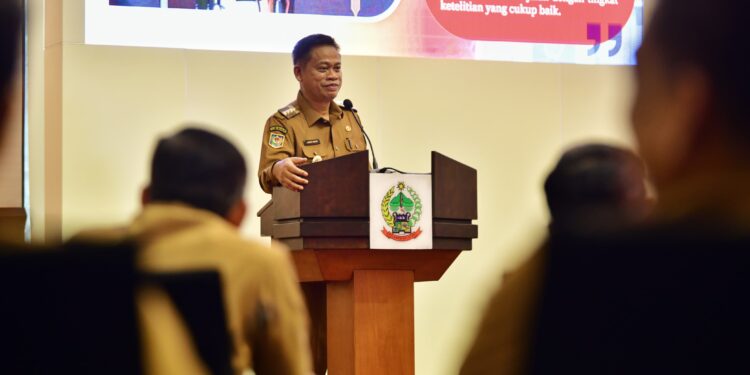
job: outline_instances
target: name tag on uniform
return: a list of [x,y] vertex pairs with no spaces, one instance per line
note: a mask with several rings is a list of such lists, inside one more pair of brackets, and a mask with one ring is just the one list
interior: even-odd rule
[[320,140],[318,139],[314,139],[310,140],[305,140],[304,143],[305,146],[319,145],[320,144]]

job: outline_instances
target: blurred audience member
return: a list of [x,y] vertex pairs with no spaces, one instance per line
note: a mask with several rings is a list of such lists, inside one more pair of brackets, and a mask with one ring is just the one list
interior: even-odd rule
[[[19,0],[8,0],[0,2],[0,148],[4,147],[4,139],[6,135],[6,124],[12,103],[17,61],[19,60],[18,52],[21,39],[21,30],[23,15]],[[5,212],[0,212],[0,242],[14,243],[23,241],[23,217],[16,214],[6,216]]]
[[639,50],[636,72],[637,92],[633,108],[633,131],[660,198],[650,223],[640,228],[602,236],[588,234],[555,237],[550,243],[529,365],[530,373],[621,374],[661,374],[750,373],[746,352],[750,328],[750,303],[745,296],[750,285],[750,166],[750,72],[737,51],[747,51],[750,43],[743,37],[750,3],[736,0],[718,0],[708,3],[696,0],[660,0]]
[[19,45],[21,38],[22,13],[19,5],[19,1],[13,0],[0,1],[0,146],[2,143],[3,127],[10,104],[12,95],[11,91],[13,86],[15,70],[18,59]]
[[214,133],[196,128],[187,128],[159,141],[153,156],[150,185],[142,192],[143,209],[127,228],[91,231],[80,234],[77,239],[111,240],[120,237],[132,237],[142,248],[139,261],[141,270],[154,272],[216,269],[221,274],[230,334],[234,350],[232,362],[238,375],[250,367],[258,374],[310,374],[311,366],[306,309],[288,252],[282,248],[264,246],[243,238],[238,231],[247,210],[243,197],[247,173],[244,157],[230,142]]
[[[550,232],[552,236],[568,233],[601,233],[637,223],[645,219],[651,205],[646,193],[644,166],[639,158],[631,151],[603,144],[586,144],[566,151],[545,181],[544,187],[551,217]],[[545,244],[516,270],[505,278],[502,286],[491,299],[475,340],[461,370],[461,374],[517,374],[523,372],[531,338],[533,317],[539,294],[547,248]]]
[[[747,2],[724,0],[714,1],[709,8],[694,0],[684,1],[663,0],[658,6],[638,54],[638,65],[636,69],[637,92],[632,111],[633,129],[642,155],[661,197],[657,210],[658,216],[667,219],[692,216],[697,217],[713,216],[729,225],[746,227],[750,206],[750,197],[747,193],[750,182],[750,107],[747,103],[750,98],[750,73],[745,62],[735,56],[737,51],[744,50],[750,43],[735,37],[744,31],[745,11],[750,9]],[[686,33],[694,34],[696,38],[686,37]]]

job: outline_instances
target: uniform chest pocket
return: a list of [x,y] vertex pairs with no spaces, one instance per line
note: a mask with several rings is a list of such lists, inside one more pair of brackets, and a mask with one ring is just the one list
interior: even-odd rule
[[355,140],[357,139],[352,137],[348,137],[344,139],[344,144],[346,148],[349,152],[353,152],[360,151],[364,150],[365,148],[361,141]]
[[320,156],[323,160],[327,160],[333,157],[333,152],[331,149],[330,145],[324,145],[319,142],[315,144],[311,144],[305,145],[303,142],[302,149],[302,153],[308,160],[312,161],[316,156]]

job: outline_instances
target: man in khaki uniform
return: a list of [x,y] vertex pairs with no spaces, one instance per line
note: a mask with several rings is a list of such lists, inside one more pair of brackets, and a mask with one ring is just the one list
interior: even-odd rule
[[[9,120],[12,104],[14,100],[14,79],[17,73],[16,66],[19,59],[18,54],[18,45],[20,40],[21,26],[23,15],[19,5],[19,1],[1,1],[0,6],[0,148],[4,145],[3,139],[7,133],[13,133],[10,129],[6,131],[5,122]],[[5,216],[5,212],[0,212],[0,241],[16,242],[23,241],[23,234],[24,220],[19,220],[17,215]],[[5,177],[0,176],[0,181]]]
[[18,60],[18,46],[20,39],[20,26],[23,15],[16,1],[6,1],[0,4],[0,145],[2,145],[2,138],[4,134],[4,125],[7,113],[11,104],[13,83],[16,70],[16,64]]
[[[250,367],[258,374],[309,374],[311,370],[307,313],[288,252],[277,245],[269,247],[243,238],[237,230],[244,218],[246,207],[242,197],[246,178],[246,169],[243,157],[231,143],[215,134],[201,129],[189,128],[159,141],[152,162],[151,182],[142,194],[143,210],[128,227],[105,231],[89,231],[76,236],[78,240],[111,240],[120,237],[133,238],[141,248],[138,260],[139,268],[146,271],[184,271],[204,269],[217,270],[221,277],[224,303],[233,347],[232,362],[235,373],[240,374]],[[159,343],[147,343],[150,349]]]
[[[544,188],[552,221],[550,225],[550,236],[568,235],[574,233],[600,233],[631,226],[645,221],[653,205],[646,193],[646,177],[642,161],[631,151],[604,144],[586,144],[567,150],[545,181]],[[546,264],[549,252],[547,240],[530,257],[517,268],[502,278],[502,287],[495,292],[487,306],[475,339],[460,371],[460,375],[487,374],[521,374],[527,371],[526,365],[533,340],[532,336],[535,313],[538,309]]]
[[265,125],[258,174],[261,188],[270,194],[273,186],[283,186],[296,191],[302,190],[307,182],[307,173],[297,166],[307,163],[326,160],[356,152],[366,150],[366,142],[354,111],[338,105],[334,101],[342,85],[341,56],[335,40],[328,35],[314,34],[301,39],[295,46],[293,52],[294,74],[301,86],[295,101],[280,109],[269,118]]

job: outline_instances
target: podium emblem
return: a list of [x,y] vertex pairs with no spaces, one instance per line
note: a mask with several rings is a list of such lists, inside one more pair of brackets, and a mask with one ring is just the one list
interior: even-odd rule
[[422,214],[422,201],[418,194],[412,187],[407,185],[403,182],[397,182],[399,183],[389,189],[383,198],[381,204],[381,214],[387,226],[383,227],[381,233],[390,239],[397,241],[410,241],[418,237],[423,233],[419,225]]
[[432,205],[432,179],[430,174],[423,174],[371,173],[369,188],[369,220],[370,248],[385,250],[421,250],[432,249],[433,232]]

